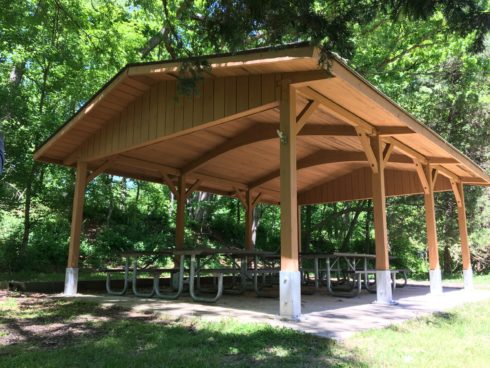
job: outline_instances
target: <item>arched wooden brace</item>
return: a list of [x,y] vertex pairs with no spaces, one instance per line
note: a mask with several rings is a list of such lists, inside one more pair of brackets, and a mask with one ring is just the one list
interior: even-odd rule
[[[270,140],[278,139],[277,126],[272,124],[256,124],[235,137],[201,155],[199,159],[190,162],[180,170],[186,175],[198,169],[207,163],[222,155],[245,146]],[[301,129],[298,133],[299,136],[356,136],[356,131],[352,127],[344,125],[306,125],[302,124]],[[310,110],[315,106],[312,104]],[[301,127],[298,125],[298,129]]]
[[[327,150],[320,150],[302,159],[297,161],[297,171],[323,165],[348,162],[367,162],[366,155],[362,152],[341,151]],[[280,175],[280,170],[275,170],[268,173],[248,184],[249,189],[257,188],[279,177]],[[391,156],[391,162],[403,164],[410,164],[412,161],[405,156],[397,154]]]

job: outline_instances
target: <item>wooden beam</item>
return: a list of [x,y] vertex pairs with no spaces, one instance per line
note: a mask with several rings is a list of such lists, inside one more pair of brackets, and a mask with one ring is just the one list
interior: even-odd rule
[[345,108],[329,99],[327,97],[315,90],[310,87],[306,87],[298,89],[306,98],[314,100],[320,102],[325,109],[332,115],[337,118],[349,124],[359,128],[363,130],[370,135],[375,133],[375,130],[372,125],[358,116],[354,114]]
[[[371,168],[374,173],[378,173],[379,167],[377,160],[377,159],[374,153],[371,145],[370,138],[364,131],[356,129],[363,149],[367,159]],[[381,156],[381,159],[383,159],[383,156]]]
[[87,162],[78,162],[76,170],[76,179],[73,203],[69,247],[67,267],[70,268],[77,268],[78,266],[80,247],[80,239],[83,216],[84,198],[86,185],[87,171]]
[[300,113],[296,119],[296,127],[295,134],[297,135],[302,129],[306,123],[313,113],[317,110],[319,105],[321,105],[316,101],[310,100],[304,108]]
[[392,137],[385,137],[384,140],[387,143],[393,144],[394,146],[402,151],[407,155],[415,159],[419,162],[424,165],[428,163],[428,161],[426,157],[410,147],[396,139]]
[[[428,165],[423,168],[421,173],[419,173],[419,177],[424,176],[428,191],[424,191],[424,199],[426,223],[427,242],[429,258],[429,264],[430,270],[435,270],[440,268],[439,263],[438,243],[436,221],[435,215],[434,194],[433,171],[430,165]],[[422,168],[420,164],[416,163],[417,167]]]
[[110,160],[106,160],[104,163],[95,169],[88,175],[87,176],[86,182],[87,184],[89,183],[99,175],[104,172],[104,171],[110,167],[111,162]]
[[412,134],[416,134],[413,130],[407,127],[403,126],[378,126],[376,128],[378,135],[383,136],[390,136],[401,135]]
[[350,125],[337,125],[315,124],[305,125],[301,130],[298,135],[299,137],[318,136],[336,136],[341,137],[346,136],[353,137],[358,135],[355,128]]
[[384,164],[382,155],[383,153],[383,146],[381,137],[375,136],[371,138],[371,146],[377,162],[378,169],[376,172],[372,171],[372,191],[373,207],[375,231],[376,268],[376,270],[389,270],[388,245],[386,214],[386,204],[385,200],[386,196],[385,191]]
[[449,170],[448,171],[445,167],[438,165],[434,165],[434,168],[436,168],[440,174],[444,175],[445,176],[449,179],[456,182],[460,182],[461,181],[460,177],[455,174]]
[[460,181],[466,184],[480,185],[484,185],[489,186],[489,183],[488,183],[484,180],[481,178],[464,176],[459,178],[462,180]]
[[451,164],[459,165],[460,163],[460,162],[453,158],[441,157],[432,157],[428,156],[427,159],[429,163],[433,165],[436,164]]
[[299,271],[298,248],[297,219],[297,179],[296,160],[296,135],[294,130],[296,122],[296,90],[290,87],[289,83],[283,81],[281,88],[280,113],[280,129],[286,140],[280,142],[280,186],[281,230],[281,271],[295,272]]
[[432,189],[432,187],[430,183],[431,179],[431,176],[427,176],[426,171],[420,163],[414,160],[414,164],[425,195],[427,195],[431,193]]

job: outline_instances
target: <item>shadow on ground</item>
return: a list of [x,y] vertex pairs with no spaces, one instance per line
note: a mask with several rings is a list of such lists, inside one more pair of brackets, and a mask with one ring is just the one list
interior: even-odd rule
[[0,296],[0,367],[38,367],[41,361],[43,367],[75,366],[80,367],[152,367],[156,366],[175,367],[248,367],[252,366],[275,367],[367,367],[367,365],[357,360],[356,356],[332,340],[325,339],[283,328],[274,328],[264,324],[244,324],[232,319],[216,322],[206,322],[196,319],[189,319],[173,321],[165,320],[150,312],[139,314],[117,306],[106,307],[89,301],[52,299],[42,295],[32,295],[15,298]]

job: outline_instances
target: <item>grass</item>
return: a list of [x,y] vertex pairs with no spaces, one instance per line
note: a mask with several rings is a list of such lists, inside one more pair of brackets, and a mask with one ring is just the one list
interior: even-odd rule
[[[22,340],[23,333],[16,344],[0,345],[0,367],[37,367],[41,361],[43,367],[190,367],[247,367],[251,366],[274,367],[327,367],[365,367],[348,356],[334,341],[323,339],[286,329],[273,328],[263,324],[245,324],[231,319],[218,322],[207,322],[196,320],[187,320],[175,322],[160,319],[153,315],[129,316],[125,310],[118,308],[107,308],[88,302],[64,300],[54,300],[50,302],[24,303],[10,298],[3,301],[0,308],[0,318],[3,334],[16,334],[21,326],[32,335],[29,340]],[[61,322],[69,327],[64,335],[48,338],[42,329]],[[88,314],[91,318],[80,321],[79,317]],[[33,326],[37,326],[39,333],[36,337]],[[79,332],[70,335],[70,330]]]
[[490,358],[490,301],[480,303],[470,304],[447,312],[435,314],[431,316],[410,321],[384,329],[368,331],[357,335],[346,342],[346,346],[357,351],[359,356],[372,367],[489,367]]
[[101,305],[82,300],[54,299],[42,296],[18,297],[0,296],[0,367],[157,367],[282,367],[461,367],[486,367],[490,358],[490,301],[468,305],[454,310],[383,329],[364,332],[340,342],[305,334],[288,329],[272,327],[268,325],[245,323],[230,319],[214,322],[197,319],[170,321],[153,314],[141,314],[118,307]]

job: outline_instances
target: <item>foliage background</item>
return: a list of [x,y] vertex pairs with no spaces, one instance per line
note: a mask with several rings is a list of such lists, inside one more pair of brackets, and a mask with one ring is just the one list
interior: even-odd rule
[[[0,0],[0,129],[5,134],[7,155],[6,170],[0,177],[0,272],[37,271],[62,271],[66,263],[74,179],[74,170],[33,162],[32,153],[50,134],[75,112],[113,75],[127,63],[206,54],[300,41],[309,41],[338,53],[377,87],[486,169],[490,166],[489,74],[489,10],[487,1],[287,1],[91,0],[36,0],[14,1]],[[118,250],[169,247],[174,243],[175,204],[167,187],[118,177],[101,175],[89,185],[86,192],[85,217],[81,256],[82,267],[96,267],[106,257]],[[303,249],[328,251],[341,250],[374,252],[371,201],[357,202],[302,207]],[[186,238],[187,246],[243,245],[244,213],[238,200],[204,193],[194,193],[188,200]],[[408,267],[422,275],[427,271],[423,197],[388,198],[388,222],[391,251]],[[467,187],[465,193],[474,267],[477,272],[488,272],[490,268],[490,190],[478,187]],[[451,193],[436,194],[437,223],[442,264],[447,274],[460,269],[459,237],[456,220],[456,205]],[[276,251],[279,246],[279,208],[260,205],[255,213],[256,247]]]

